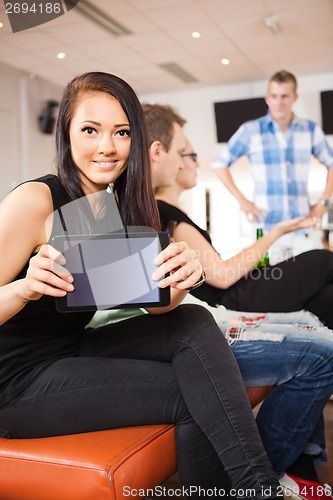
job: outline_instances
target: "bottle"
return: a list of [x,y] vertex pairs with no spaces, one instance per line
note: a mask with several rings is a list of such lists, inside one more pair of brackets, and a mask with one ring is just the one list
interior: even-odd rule
[[[266,252],[262,258],[255,266],[255,268],[261,268],[266,267],[270,265],[269,256],[268,252]],[[260,227],[256,229],[256,239],[259,240],[262,236],[263,238],[263,229]]]

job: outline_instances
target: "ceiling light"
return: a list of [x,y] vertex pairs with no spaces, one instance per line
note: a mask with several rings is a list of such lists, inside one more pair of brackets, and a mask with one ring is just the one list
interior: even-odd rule
[[59,52],[57,55],[57,58],[60,60],[64,59],[66,56],[67,55],[63,52]]
[[74,0],[67,0],[68,5],[69,4],[82,14],[89,18],[91,20],[103,27],[109,31],[113,34],[117,36],[127,35],[133,33],[125,27],[109,16],[104,12],[85,0],[81,0],[78,2]]
[[201,33],[196,31],[195,31],[193,32],[192,32],[191,36],[196,39],[201,37]]
[[167,71],[171,74],[179,78],[183,81],[187,83],[193,82],[197,82],[198,81],[194,76],[189,73],[176,63],[167,63],[163,64],[158,65]]
[[4,25],[1,21],[0,23],[0,28],[1,30],[4,26]]
[[226,58],[222,58],[224,59],[221,59],[221,64],[225,65],[229,65],[230,64],[230,60]]
[[278,34],[280,31],[280,27],[275,16],[270,16],[263,19],[263,21],[264,25],[274,34]]

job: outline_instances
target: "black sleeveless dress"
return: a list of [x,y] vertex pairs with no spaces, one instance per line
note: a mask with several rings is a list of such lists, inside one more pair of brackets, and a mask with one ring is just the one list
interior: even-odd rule
[[[0,408],[24,390],[37,375],[46,367],[60,358],[76,356],[78,352],[78,347],[81,337],[84,333],[85,327],[93,316],[93,312],[71,313],[64,314],[56,311],[54,297],[42,296],[39,300],[30,302],[12,318],[0,326]],[[55,210],[59,209],[64,198],[63,189],[56,175],[46,175],[33,181],[46,183],[50,189]],[[27,263],[15,279],[21,279],[25,277],[29,262]]]

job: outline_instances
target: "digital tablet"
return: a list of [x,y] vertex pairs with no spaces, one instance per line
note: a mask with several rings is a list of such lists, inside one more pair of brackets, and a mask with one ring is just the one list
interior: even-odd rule
[[164,232],[132,233],[126,233],[122,232],[99,235],[76,236],[72,235],[57,236],[52,239],[52,245],[63,254],[66,260],[65,268],[73,275],[75,288],[73,292],[68,292],[65,297],[56,298],[56,307],[59,312],[98,310],[127,307],[158,307],[170,305],[170,287],[160,289],[157,282],[152,280],[151,276],[157,268],[153,262],[157,254],[169,244],[169,236]]

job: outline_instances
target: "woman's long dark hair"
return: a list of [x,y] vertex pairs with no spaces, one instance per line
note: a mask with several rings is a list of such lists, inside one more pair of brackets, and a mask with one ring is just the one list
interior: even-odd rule
[[89,72],[75,78],[66,87],[60,107],[56,131],[57,165],[57,173],[61,183],[67,195],[66,202],[73,201],[85,195],[79,175],[71,154],[69,133],[70,123],[78,96],[90,91],[99,91],[108,93],[117,99],[121,105],[129,121],[131,132],[131,144],[127,167],[114,184],[114,190],[124,226],[148,226],[158,230],[160,226],[158,211],[152,188],[146,127],[141,105],[135,92],[125,81],[114,75],[101,72]]

